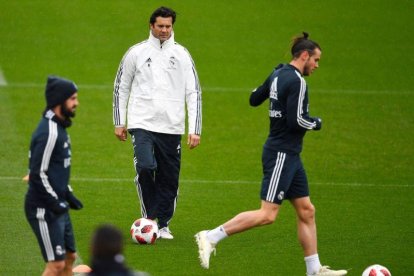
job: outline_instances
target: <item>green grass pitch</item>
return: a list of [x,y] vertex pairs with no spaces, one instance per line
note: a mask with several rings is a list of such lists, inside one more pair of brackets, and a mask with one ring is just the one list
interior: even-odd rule
[[[231,0],[227,1],[32,1],[0,1],[0,214],[1,218],[0,275],[40,275],[44,267],[38,246],[24,216],[23,201],[27,186],[20,180],[27,170],[27,156],[31,133],[38,122],[44,105],[44,83],[48,74],[56,74],[75,80],[79,87],[80,106],[73,125],[69,130],[73,142],[72,186],[86,208],[71,213],[81,262],[89,263],[89,241],[94,228],[101,223],[111,223],[121,228],[125,236],[125,256],[130,267],[156,275],[305,275],[305,268],[302,253],[296,237],[296,224],[293,208],[285,202],[276,223],[234,236],[220,243],[208,271],[200,268],[193,236],[197,231],[217,226],[241,211],[258,208],[261,176],[261,149],[268,131],[266,106],[255,108],[247,106],[250,90],[259,85],[279,62],[289,62],[290,38],[304,30],[321,45],[323,53],[319,69],[308,79],[311,113],[324,119],[323,131],[307,134],[302,157],[308,172],[312,200],[317,209],[319,253],[322,262],[336,268],[350,269],[349,275],[360,275],[367,265],[379,263],[388,267],[394,275],[414,275],[414,168],[414,89],[414,80],[412,76],[414,43],[413,2],[408,0],[324,1]],[[131,45],[147,38],[149,14],[160,5],[170,6],[179,13],[175,27],[176,40],[188,48],[196,63],[203,90],[203,133],[201,146],[194,150],[183,149],[179,204],[171,226],[175,239],[171,241],[160,240],[153,246],[136,246],[129,238],[129,227],[140,214],[133,180],[132,149],[130,142],[121,143],[113,136],[112,115],[112,85],[120,59]]]

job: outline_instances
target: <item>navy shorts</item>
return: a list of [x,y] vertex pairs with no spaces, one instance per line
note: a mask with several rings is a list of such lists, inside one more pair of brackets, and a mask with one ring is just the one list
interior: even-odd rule
[[76,252],[73,231],[69,213],[66,213],[58,216],[49,210],[44,208],[29,206],[26,203],[25,210],[27,219],[31,227],[37,238],[43,257],[46,262],[64,260],[66,256],[66,251]]
[[306,173],[299,154],[290,154],[274,150],[264,147],[262,156],[263,174],[261,193],[261,199],[266,201],[275,203],[280,205],[284,199],[291,199],[309,196],[309,188]]

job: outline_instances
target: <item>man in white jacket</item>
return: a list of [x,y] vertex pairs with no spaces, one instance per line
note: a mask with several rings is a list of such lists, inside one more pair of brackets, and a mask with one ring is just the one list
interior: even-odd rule
[[135,45],[128,50],[121,61],[114,83],[113,108],[113,118],[116,137],[121,141],[126,141],[128,132],[130,133],[134,151],[134,163],[136,171],[135,183],[141,206],[141,212],[143,217],[157,220],[160,228],[160,238],[173,239],[169,226],[176,207],[178,192],[178,185],[181,157],[181,137],[185,132],[185,115],[188,114],[188,134],[187,143],[190,149],[197,147],[200,141],[202,117],[201,112],[201,89],[194,63],[189,53],[185,48],[174,41],[173,25],[177,15],[171,8],[161,7],[154,11],[150,18],[150,34],[149,39]]

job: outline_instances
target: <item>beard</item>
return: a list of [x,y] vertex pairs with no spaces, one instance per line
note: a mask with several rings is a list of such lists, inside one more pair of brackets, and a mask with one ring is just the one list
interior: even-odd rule
[[65,104],[63,104],[61,110],[62,113],[65,118],[71,118],[75,117],[76,113],[75,115],[75,112],[71,111],[67,108]]
[[64,119],[63,123],[65,127],[70,127],[72,125],[72,121],[71,118],[75,117],[76,113],[72,111],[67,108],[65,104],[64,103],[61,107],[61,112],[65,119]]
[[303,71],[303,75],[305,76],[309,76],[311,72],[311,71],[308,65],[306,63]]

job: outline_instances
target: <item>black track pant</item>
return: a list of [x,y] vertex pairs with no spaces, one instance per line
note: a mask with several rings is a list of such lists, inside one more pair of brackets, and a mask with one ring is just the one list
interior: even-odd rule
[[180,168],[181,154],[181,135],[166,134],[153,132],[141,129],[129,129],[131,135],[134,152],[134,163],[137,175],[135,181],[138,195],[140,200],[142,216],[151,219],[158,219],[158,223],[161,228],[167,226],[172,218],[175,211],[178,194],[178,184]]

